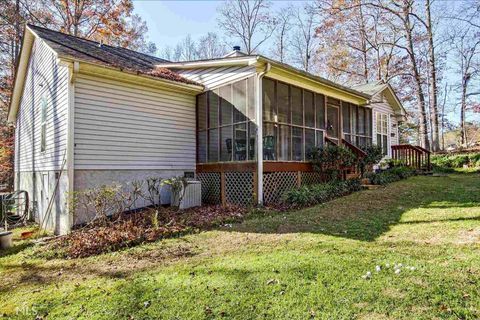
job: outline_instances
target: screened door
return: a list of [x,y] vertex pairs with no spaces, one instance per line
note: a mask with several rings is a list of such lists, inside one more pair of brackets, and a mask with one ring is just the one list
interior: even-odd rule
[[327,105],[327,135],[328,137],[336,142],[338,142],[340,129],[339,116],[339,107],[331,105]]

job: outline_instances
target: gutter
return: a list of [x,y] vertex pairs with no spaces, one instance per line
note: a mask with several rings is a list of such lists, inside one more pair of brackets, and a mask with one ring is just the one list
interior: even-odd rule
[[271,68],[271,65],[268,61],[265,66],[264,71],[258,73],[256,78],[257,84],[256,104],[257,106],[256,110],[257,128],[257,188],[257,202],[259,206],[263,206],[263,93],[262,80],[265,74],[269,72]]

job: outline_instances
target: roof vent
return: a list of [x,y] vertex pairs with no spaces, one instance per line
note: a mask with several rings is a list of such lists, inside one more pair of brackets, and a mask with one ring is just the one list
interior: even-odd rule
[[236,45],[238,46],[233,46],[233,50],[236,51],[240,51],[241,50],[240,46]]

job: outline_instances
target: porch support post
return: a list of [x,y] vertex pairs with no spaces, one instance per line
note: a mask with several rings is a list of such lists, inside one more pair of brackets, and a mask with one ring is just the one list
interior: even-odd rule
[[256,170],[257,178],[257,204],[262,207],[263,203],[263,91],[262,80],[264,75],[269,71],[271,66],[268,62],[265,66],[264,72],[257,73],[256,82],[256,89],[257,87],[256,96],[256,114],[255,114],[257,129],[257,134],[256,138],[257,144],[257,172]]

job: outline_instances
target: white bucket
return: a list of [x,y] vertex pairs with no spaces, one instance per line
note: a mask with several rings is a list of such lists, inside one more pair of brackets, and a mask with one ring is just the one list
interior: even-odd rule
[[12,247],[12,240],[13,236],[12,232],[8,231],[3,231],[5,232],[0,232],[0,249],[6,249]]

